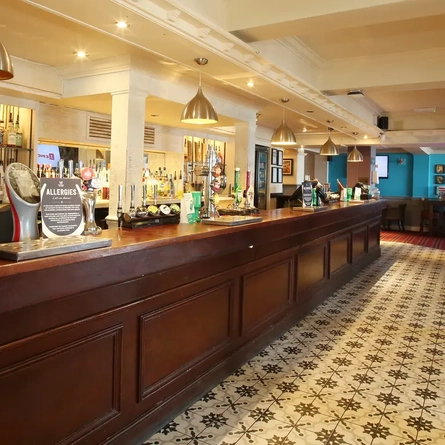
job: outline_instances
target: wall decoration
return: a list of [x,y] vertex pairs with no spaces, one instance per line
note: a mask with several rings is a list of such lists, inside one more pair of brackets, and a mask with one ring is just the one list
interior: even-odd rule
[[282,183],[283,181],[283,170],[282,168],[278,168],[278,183]]
[[375,158],[375,170],[377,171],[379,179],[388,179],[388,175],[389,169],[388,170],[389,163],[389,159],[388,155],[377,155]]
[[283,164],[283,152],[282,150],[278,150],[278,160],[277,164],[278,166],[282,166]]
[[271,165],[277,165],[278,156],[277,154],[277,150],[273,148],[272,147],[271,161]]
[[272,167],[272,177],[271,182],[273,183],[277,183],[278,181],[278,168],[276,167]]
[[293,159],[283,159],[283,175],[293,175]]
[[445,184],[445,176],[441,176],[437,175],[436,177],[435,175],[435,183],[438,184]]
[[445,166],[442,164],[439,164],[435,165],[435,173],[437,174],[441,174],[445,173]]

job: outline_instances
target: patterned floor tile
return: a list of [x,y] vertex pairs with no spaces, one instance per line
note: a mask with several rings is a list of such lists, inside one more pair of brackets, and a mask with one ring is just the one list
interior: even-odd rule
[[445,252],[397,243],[383,243],[382,257],[307,316],[202,398],[145,442],[151,445],[182,444],[205,445],[397,445],[445,445],[445,308],[443,291],[445,280],[440,267],[445,261]]

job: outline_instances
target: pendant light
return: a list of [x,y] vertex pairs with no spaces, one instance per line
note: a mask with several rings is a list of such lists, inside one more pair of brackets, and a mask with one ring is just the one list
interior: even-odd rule
[[[338,148],[336,146],[329,135],[328,139],[323,146],[322,146],[319,154],[323,156],[335,156],[339,154]],[[333,129],[329,127],[328,127],[329,132]]]
[[[203,94],[201,84],[201,70],[199,73],[199,85],[197,94],[188,102],[183,111],[181,117],[181,121],[185,123],[196,124],[202,125],[203,124],[212,124],[218,122],[218,116],[214,108],[207,98]],[[208,63],[208,59],[204,58],[197,58],[193,60],[202,67]]]
[[0,80],[6,80],[10,79],[14,77],[13,69],[13,65],[10,57],[9,54],[6,49],[3,45],[4,44],[0,43]]
[[[272,136],[271,145],[282,147],[288,147],[297,145],[295,135],[286,123],[285,118],[285,110],[283,106],[283,116],[281,125],[276,129]],[[279,100],[283,103],[289,102],[289,98],[283,98]]]
[[363,162],[363,156],[358,149],[354,146],[353,150],[349,153],[347,158],[347,162]]

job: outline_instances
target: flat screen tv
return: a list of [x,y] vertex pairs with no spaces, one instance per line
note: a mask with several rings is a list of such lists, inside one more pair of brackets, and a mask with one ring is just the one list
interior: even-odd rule
[[376,155],[375,166],[376,171],[378,175],[379,179],[387,179],[388,177],[388,169],[389,165],[388,160],[388,155]]

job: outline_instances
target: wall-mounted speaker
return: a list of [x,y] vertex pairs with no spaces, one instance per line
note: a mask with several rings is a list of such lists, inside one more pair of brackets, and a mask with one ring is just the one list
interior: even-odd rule
[[377,121],[377,125],[380,129],[384,130],[388,130],[389,120],[387,116],[379,116]]

